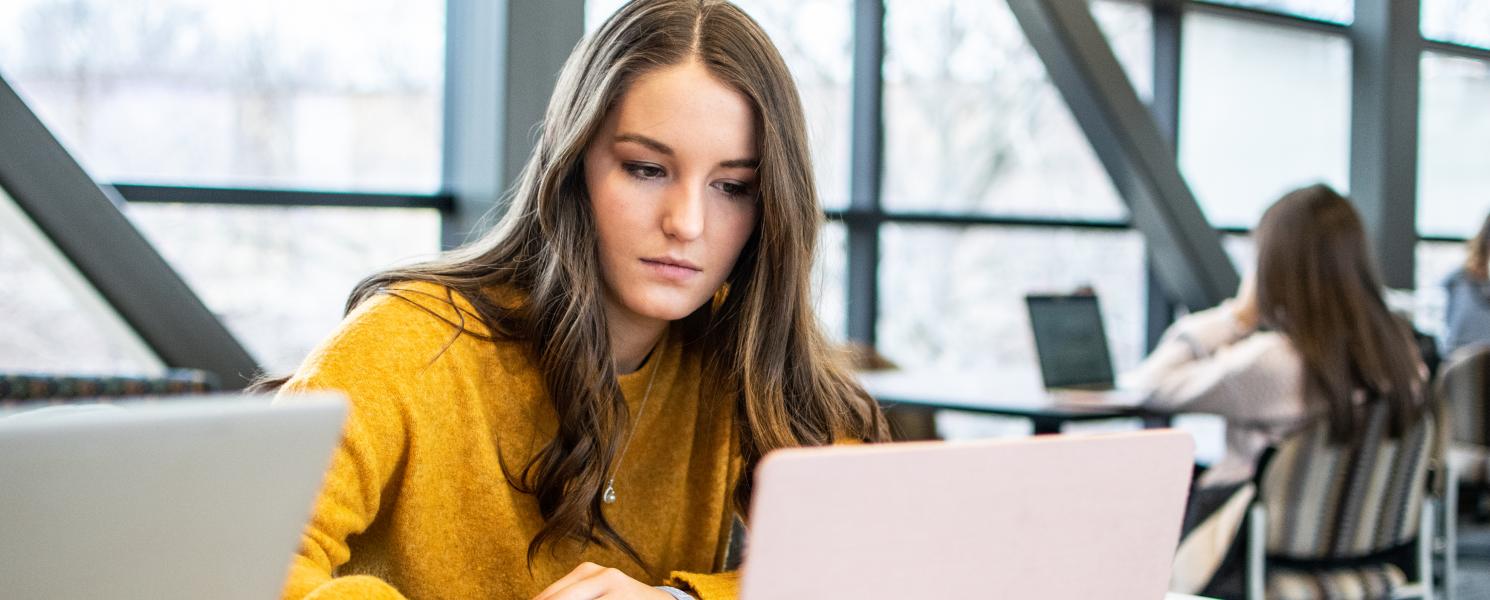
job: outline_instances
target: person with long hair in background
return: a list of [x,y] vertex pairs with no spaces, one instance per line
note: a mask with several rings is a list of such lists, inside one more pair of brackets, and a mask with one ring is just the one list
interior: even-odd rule
[[483,237],[428,263],[377,274],[361,282],[349,297],[345,321],[288,379],[264,382],[288,403],[307,391],[336,390],[350,399],[349,418],[283,591],[286,598],[534,598],[547,599],[734,597],[738,579],[724,569],[732,528],[750,499],[753,469],[765,454],[778,448],[887,440],[882,414],[831,350],[813,312],[809,276],[821,221],[800,98],[781,56],[761,28],[739,9],[722,0],[638,0],[623,7],[576,47],[560,73],[539,137],[499,225]]
[[[1265,450],[1320,419],[1328,423],[1333,440],[1351,440],[1363,430],[1362,410],[1367,402],[1386,403],[1394,431],[1401,432],[1425,412],[1425,372],[1409,324],[1390,312],[1359,215],[1347,200],[1323,184],[1287,193],[1266,211],[1255,231],[1256,266],[1233,300],[1179,319],[1125,384],[1148,393],[1147,407],[1158,411],[1212,413],[1226,418],[1226,455],[1197,478],[1183,528],[1188,538],[1202,528],[1218,527],[1230,535],[1239,524],[1243,513],[1217,514],[1252,477]],[[1240,544],[1232,543],[1224,556],[1185,556],[1187,551],[1215,545],[1182,543],[1176,579],[1208,580],[1201,595],[1229,598],[1241,595]],[[1183,573],[1187,565],[1205,565],[1205,573]]]

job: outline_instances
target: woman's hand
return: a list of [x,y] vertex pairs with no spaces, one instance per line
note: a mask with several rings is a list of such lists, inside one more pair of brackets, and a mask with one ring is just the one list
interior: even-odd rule
[[1250,331],[1256,329],[1259,324],[1259,311],[1257,303],[1255,273],[1250,273],[1243,277],[1234,301],[1234,312],[1238,328],[1244,331]]
[[661,590],[633,579],[618,569],[602,567],[593,563],[586,562],[578,566],[567,575],[554,583],[540,593],[534,600],[673,600],[673,596]]

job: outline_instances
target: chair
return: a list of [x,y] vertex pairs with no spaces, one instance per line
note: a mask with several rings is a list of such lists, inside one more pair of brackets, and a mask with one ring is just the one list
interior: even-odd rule
[[[1437,440],[1434,415],[1426,415],[1397,438],[1390,437],[1386,404],[1375,403],[1364,413],[1366,429],[1353,444],[1331,444],[1327,422],[1308,427],[1278,446],[1258,476],[1258,494],[1249,511],[1246,527],[1246,589],[1248,599],[1329,600],[1418,597],[1427,600],[1434,597],[1432,548],[1437,500],[1430,492],[1427,479]],[[1417,581],[1407,582],[1407,575],[1394,561],[1409,547],[1415,556]]]
[[[1447,410],[1447,419],[1452,438],[1449,453],[1450,460],[1459,477],[1458,484],[1475,493],[1482,502],[1490,490],[1490,345],[1473,345],[1458,349],[1452,354],[1439,375],[1438,392]],[[1481,502],[1468,502],[1469,506],[1480,507],[1482,516],[1484,512]]]

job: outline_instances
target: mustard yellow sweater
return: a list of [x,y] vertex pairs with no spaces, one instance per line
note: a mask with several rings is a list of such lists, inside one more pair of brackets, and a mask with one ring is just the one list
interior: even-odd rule
[[[655,570],[650,573],[618,551],[566,542],[538,554],[529,571],[527,547],[543,523],[535,499],[510,487],[498,463],[498,448],[511,468],[518,469],[557,431],[556,419],[530,351],[520,343],[487,341],[463,334],[419,306],[485,334],[473,311],[461,315],[445,301],[445,287],[412,282],[399,286],[401,298],[382,294],[358,307],[331,337],[314,350],[281,393],[280,402],[294,402],[294,392],[329,389],[342,392],[351,402],[343,439],[335,454],[283,592],[286,599],[395,598],[529,599],[584,561],[614,567],[647,584],[682,583],[704,600],[736,597],[737,579],[731,574],[706,575],[722,568],[734,513],[730,498],[740,465],[730,407],[700,392],[699,360],[685,354],[677,336],[669,335],[640,370],[619,378],[626,401],[635,416],[654,370],[656,381],[616,477],[617,502],[604,508],[611,523]],[[456,295],[463,312],[471,306]]]

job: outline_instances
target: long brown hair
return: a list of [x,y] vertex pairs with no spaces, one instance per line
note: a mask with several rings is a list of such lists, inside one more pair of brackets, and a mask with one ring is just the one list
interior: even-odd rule
[[1424,385],[1410,327],[1390,312],[1382,296],[1382,286],[1359,216],[1349,202],[1327,186],[1315,185],[1286,194],[1265,212],[1255,232],[1258,251],[1256,300],[1262,323],[1284,334],[1303,357],[1305,399],[1329,420],[1332,438],[1338,441],[1353,440],[1362,428],[1354,396],[1364,391],[1372,400],[1390,403],[1394,436],[1414,421],[1423,407]]
[[1490,278],[1490,215],[1488,215],[1478,232],[1467,244],[1467,255],[1464,265],[1465,272],[1469,274],[1471,278],[1480,281],[1485,281]]
[[[481,238],[428,263],[379,273],[359,283],[348,300],[347,311],[402,281],[425,281],[439,284],[467,299],[494,337],[528,342],[532,347],[559,423],[555,437],[516,471],[502,464],[510,485],[535,496],[545,524],[528,546],[530,564],[543,545],[565,539],[614,545],[645,566],[634,549],[613,529],[602,510],[602,488],[624,442],[629,421],[607,335],[595,226],[584,181],[582,157],[607,114],[638,76],[694,58],[745,97],[754,109],[757,124],[759,220],[717,299],[681,321],[689,350],[701,353],[706,389],[720,394],[700,399],[734,411],[744,468],[735,486],[734,503],[741,512],[747,509],[755,464],[776,448],[828,444],[839,438],[882,442],[889,437],[878,407],[836,360],[812,310],[810,271],[822,219],[807,143],[807,131],[798,93],[784,61],[761,28],[737,7],[721,0],[637,0],[624,6],[575,48],[562,69],[535,147],[512,193],[510,205],[495,229]],[[516,301],[495,297],[492,290],[515,290]]]

